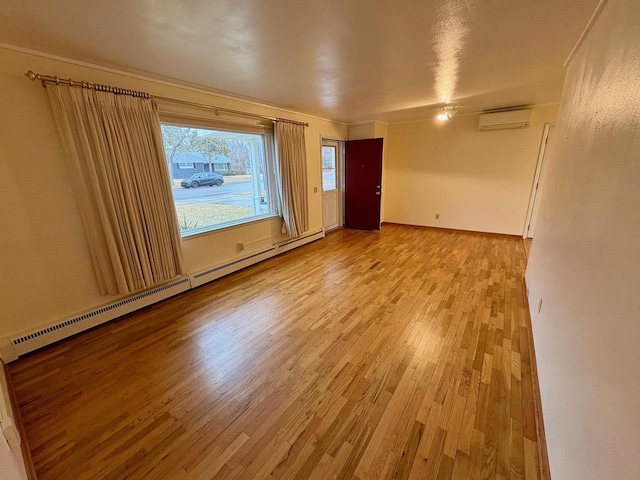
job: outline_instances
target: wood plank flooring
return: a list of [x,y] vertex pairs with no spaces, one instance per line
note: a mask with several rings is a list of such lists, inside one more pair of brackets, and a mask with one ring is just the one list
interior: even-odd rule
[[527,259],[527,261],[530,253],[532,243],[532,239],[523,239],[524,247],[525,251],[525,255]]
[[539,479],[538,452],[527,313],[523,289],[524,251],[522,240],[516,238],[385,224],[381,232],[340,230],[319,241],[146,309],[20,359],[9,366],[39,479],[370,479],[393,478],[452,480],[468,479]]

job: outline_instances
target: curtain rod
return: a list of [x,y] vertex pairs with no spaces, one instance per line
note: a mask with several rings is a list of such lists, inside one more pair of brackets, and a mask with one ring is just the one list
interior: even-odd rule
[[265,116],[242,111],[213,106],[205,104],[177,99],[168,97],[151,95],[153,99],[186,105],[206,109],[213,110],[218,116],[220,112],[235,115],[256,118],[277,122],[290,123],[303,126],[308,127],[309,123],[302,122],[276,117]]
[[42,75],[30,70],[24,74],[28,78],[33,81],[41,81],[43,86],[47,83],[51,84],[64,85],[108,92],[116,94],[127,95],[133,96],[139,98],[151,98],[157,100],[186,105],[205,109],[212,110],[219,116],[220,112],[229,114],[263,119],[275,122],[281,122],[294,124],[309,127],[308,123],[281,118],[265,116],[251,113],[204,104],[182,100],[168,97],[152,95],[145,92],[126,89],[100,84],[95,84],[83,81],[76,81],[69,78],[60,78],[56,76]]

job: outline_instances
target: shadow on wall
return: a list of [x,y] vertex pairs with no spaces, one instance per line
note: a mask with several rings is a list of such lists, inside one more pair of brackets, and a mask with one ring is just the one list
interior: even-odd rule
[[[15,299],[5,306],[6,324],[2,326],[8,330],[19,331],[25,319],[31,315],[44,317],[48,314],[60,315],[67,312],[69,304],[80,304],[80,309],[95,297],[100,298],[71,181],[45,89],[25,79],[22,73],[26,70],[19,60],[5,67],[12,73],[0,73],[2,115],[0,119],[2,138],[0,145],[0,186],[7,199],[0,213],[0,221],[8,232],[0,237],[0,245],[4,253],[1,265],[4,280],[0,284],[7,297]],[[28,302],[24,292],[26,284],[31,292],[37,292],[38,301]],[[65,288],[54,288],[53,285],[65,285]]]

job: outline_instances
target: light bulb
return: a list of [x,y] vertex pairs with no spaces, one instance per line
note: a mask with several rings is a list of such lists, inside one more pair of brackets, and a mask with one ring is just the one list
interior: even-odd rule
[[455,115],[457,108],[457,107],[452,105],[449,105],[442,107],[441,112],[436,116],[437,120],[442,121],[446,121],[450,119]]

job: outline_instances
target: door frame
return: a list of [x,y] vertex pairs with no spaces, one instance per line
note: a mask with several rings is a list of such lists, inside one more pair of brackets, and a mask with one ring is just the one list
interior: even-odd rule
[[[344,146],[345,140],[337,139],[322,135],[320,135],[320,160],[319,164],[320,176],[320,192],[322,196],[324,194],[322,178],[322,147],[326,144],[336,147],[336,173],[337,177],[336,182],[336,194],[337,200],[336,202],[338,210],[337,214],[338,226],[328,231],[336,230],[344,226]],[[324,230],[324,202],[321,198],[322,210],[322,225]]]
[[523,230],[523,238],[527,240],[534,211],[536,199],[539,203],[540,199],[536,197],[540,190],[541,175],[546,152],[548,148],[548,142],[551,128],[556,126],[555,124],[546,122],[544,126],[543,134],[539,150],[534,177],[532,182],[528,207]]

